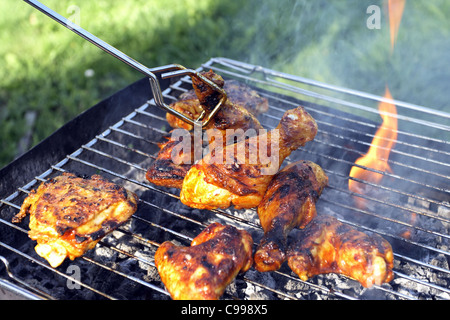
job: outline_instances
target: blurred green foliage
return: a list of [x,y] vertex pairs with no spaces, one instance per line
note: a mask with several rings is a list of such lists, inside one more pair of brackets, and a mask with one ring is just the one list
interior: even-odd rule
[[[43,3],[66,17],[77,19],[82,27],[149,67],[175,63],[194,68],[213,57],[222,56],[247,62],[337,85],[370,92],[381,95],[387,82],[394,98],[449,111],[450,55],[450,1],[443,0],[423,1],[407,1],[395,51],[390,54],[388,24],[383,0],[310,1],[268,0],[263,1],[207,0],[133,0],[126,1],[104,0],[76,0],[72,1],[42,0]],[[0,114],[0,168],[12,160],[17,150],[17,143],[27,130],[23,114],[31,110],[37,112],[37,119],[33,129],[32,144],[36,144],[74,117],[101,100],[142,77],[142,75],[69,31],[22,1],[5,0],[0,2]],[[371,30],[366,27],[367,7],[374,4],[383,10],[380,30]],[[86,70],[92,70],[91,76],[86,76]]]

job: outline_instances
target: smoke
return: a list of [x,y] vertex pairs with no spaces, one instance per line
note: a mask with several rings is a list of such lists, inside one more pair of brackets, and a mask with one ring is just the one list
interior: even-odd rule
[[[382,95],[387,84],[396,99],[449,112],[450,93],[445,87],[450,79],[450,63],[447,57],[450,47],[450,21],[446,18],[450,12],[450,3],[440,0],[428,2],[418,1],[407,1],[405,5],[401,25],[397,28],[395,50],[391,51],[391,44],[387,0],[312,1],[298,0],[294,1],[246,1],[232,14],[222,17],[230,30],[215,38],[217,51],[208,52],[213,56],[224,56],[323,82],[375,94]],[[378,8],[377,13],[367,8]]]

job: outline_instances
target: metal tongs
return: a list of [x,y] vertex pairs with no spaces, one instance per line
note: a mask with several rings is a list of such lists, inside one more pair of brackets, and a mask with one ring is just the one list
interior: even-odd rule
[[[156,105],[186,122],[192,125],[197,126],[205,127],[219,110],[227,98],[225,91],[210,80],[203,76],[198,72],[194,70],[186,68],[178,64],[174,64],[153,68],[148,68],[102,40],[93,35],[68,19],[64,17],[37,1],[33,0],[23,0],[67,28],[95,45],[101,49],[122,61],[148,77],[150,81],[150,85],[152,90]],[[178,76],[188,75],[196,77],[212,88],[220,93],[222,97],[213,110],[208,115],[204,109],[197,119],[193,119],[178,111],[172,108],[164,102],[163,96],[158,79],[154,73],[168,72],[161,75],[162,79]]]

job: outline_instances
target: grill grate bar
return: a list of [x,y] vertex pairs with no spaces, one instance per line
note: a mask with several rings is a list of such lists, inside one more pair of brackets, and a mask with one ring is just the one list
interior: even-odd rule
[[314,283],[305,281],[302,280],[297,277],[293,277],[292,275],[279,271],[275,271],[273,272],[277,274],[291,280],[291,281],[295,281],[300,283],[305,284],[314,289],[325,293],[329,295],[333,295],[349,300],[359,300],[359,299],[339,291],[332,290],[324,286],[318,285]]
[[116,132],[126,135],[127,135],[133,138],[140,139],[149,143],[151,143],[155,145],[157,145],[157,143],[151,140],[149,140],[143,137],[132,133],[122,129],[116,128],[114,128],[110,130]]
[[450,270],[437,266],[427,263],[425,263],[416,259],[414,259],[410,257],[396,253],[393,255],[399,259],[400,259],[419,265],[423,266],[427,268],[435,270],[438,272],[449,274],[450,274]]
[[91,263],[101,267],[121,276],[125,278],[133,281],[141,285],[149,288],[160,293],[162,293],[168,295],[168,292],[165,290],[141,279],[135,277],[120,271],[113,268],[100,263],[88,257],[83,257],[85,260]]
[[[350,165],[359,167],[369,171],[381,174],[387,177],[395,178],[402,181],[413,183],[419,185],[439,191],[446,191],[441,188],[437,186],[421,182],[406,178],[402,176],[396,175],[392,173],[382,171],[365,166],[353,163],[343,159],[336,158],[331,156],[318,153],[315,152],[307,149],[308,148],[303,148],[302,151],[317,155],[318,156],[328,158],[328,159]],[[348,177],[351,179],[355,179],[356,178]],[[413,168],[411,167],[407,166],[409,167],[407,168]],[[320,143],[320,141],[316,142]]]
[[84,145],[82,148],[89,151],[97,153],[97,154],[107,158],[112,159],[121,163],[124,164],[128,165],[135,168],[136,169],[142,171],[146,171],[146,168],[144,168],[138,165],[125,160],[119,158],[109,154],[88,146]]
[[[342,189],[331,185],[328,187],[335,190],[345,195],[357,197],[384,205],[402,210],[411,214],[416,214],[427,217],[442,221],[442,222],[449,223],[449,219],[435,215],[431,215],[427,213],[422,211],[418,211],[414,209],[392,203],[378,199],[377,198],[364,195],[357,194],[349,191],[346,189]],[[415,228],[424,232],[427,232],[434,235],[450,239],[449,235],[432,231],[428,229],[417,227],[415,225],[414,229]],[[390,219],[389,221],[407,225],[406,223],[394,219]],[[366,181],[358,179],[353,180],[365,183]],[[378,216],[383,219],[389,219],[381,217],[383,216]],[[348,206],[348,208],[356,208]],[[376,214],[373,214],[373,216],[377,216]]]
[[134,152],[140,155],[150,158],[154,159],[157,158],[153,155],[147,153],[136,148],[132,148],[123,144],[110,139],[106,138],[102,136],[96,136],[96,140],[97,138],[100,142],[101,141],[120,147],[129,151]]
[[[19,255],[27,260],[32,262],[65,278],[73,282],[102,296],[111,300],[115,300],[115,298],[86,284],[56,269],[52,268],[46,264],[21,251],[14,248],[0,241],[0,246],[18,255]],[[37,290],[42,291],[29,284],[24,281],[20,281],[25,287],[32,288],[33,291]],[[45,293],[44,297],[53,298]],[[27,233],[27,231],[22,228],[22,232]]]
[[276,294],[277,295],[285,298],[286,299],[295,300],[299,300],[298,298],[291,295],[289,295],[284,292],[270,287],[264,284],[259,283],[245,276],[243,277],[246,282],[254,285],[259,287]]
[[[405,238],[397,235],[388,233],[381,230],[376,230],[362,225],[357,223],[342,219],[337,219],[343,222],[352,225],[358,228],[364,229],[368,231],[380,234],[380,235],[389,237],[393,239],[399,240],[418,247],[418,248],[422,248],[426,249],[430,251],[434,251],[437,253],[445,255],[450,255],[450,252],[443,250],[414,241]],[[414,261],[422,266],[427,267],[427,263],[414,259],[410,261]],[[352,209],[359,212],[366,213],[364,210],[356,209]],[[409,225],[405,223],[404,225],[409,228],[413,228],[413,225]],[[389,220],[394,223],[398,223],[403,224],[399,222],[399,221]],[[346,207],[340,204],[332,203],[339,206]],[[351,209],[349,206],[345,209]],[[399,254],[398,257],[404,256]],[[394,255],[398,255],[397,254],[394,251]],[[447,273],[450,273],[448,270]],[[330,201],[325,201],[328,202]]]

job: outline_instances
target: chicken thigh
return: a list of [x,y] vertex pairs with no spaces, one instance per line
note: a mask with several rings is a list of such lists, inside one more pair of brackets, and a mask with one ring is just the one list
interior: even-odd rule
[[48,261],[52,267],[57,267],[68,257],[72,260],[83,255],[88,250],[93,248],[100,239],[127,221],[137,209],[138,196],[132,192],[97,175],[89,177],[80,177],[70,173],[64,173],[41,184],[36,191],[32,190],[21,206],[20,212],[13,218],[13,222],[18,223],[30,212],[29,237],[37,242],[35,249],[37,253]]
[[228,225],[223,225],[216,222],[210,225],[199,234],[192,242],[190,247],[177,246],[169,241],[164,242],[155,253],[155,263],[163,283],[174,300],[216,300],[220,298],[227,287],[239,273],[247,271],[252,266],[252,252],[253,240],[248,232]]

